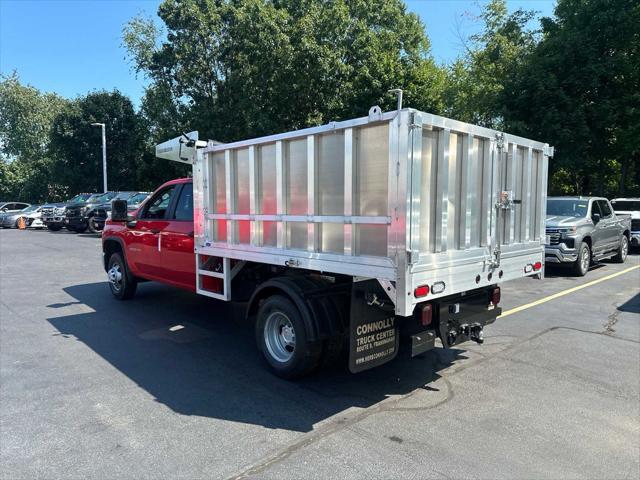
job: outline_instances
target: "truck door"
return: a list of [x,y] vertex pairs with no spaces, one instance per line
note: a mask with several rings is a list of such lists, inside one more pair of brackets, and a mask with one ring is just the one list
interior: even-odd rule
[[162,274],[165,282],[184,288],[195,291],[196,287],[194,241],[193,204],[193,183],[186,183],[181,186],[180,191],[176,191],[177,200],[171,210],[167,227],[161,233],[161,260],[163,268]]
[[602,224],[604,235],[604,241],[603,248],[607,251],[612,250],[617,245],[618,239],[618,228],[617,221],[607,200],[598,200],[596,201],[599,205],[601,213],[601,219],[600,224]]
[[137,272],[147,278],[162,280],[163,275],[161,261],[160,233],[167,228],[169,224],[168,217],[172,200],[175,194],[177,185],[170,185],[155,194],[146,204],[137,217],[135,225],[129,228],[126,234],[127,254],[127,260],[130,266]]

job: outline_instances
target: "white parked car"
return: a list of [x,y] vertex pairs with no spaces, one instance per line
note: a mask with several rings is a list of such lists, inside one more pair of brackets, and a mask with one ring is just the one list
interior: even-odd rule
[[44,224],[41,219],[42,211],[42,205],[31,205],[19,211],[8,214],[5,214],[0,217],[0,225],[4,228],[18,228],[18,223],[21,218],[25,219],[27,228],[44,228]]
[[632,247],[640,247],[640,198],[617,198],[610,201],[611,204],[614,210],[617,215],[627,215],[631,216],[631,234],[630,243]]

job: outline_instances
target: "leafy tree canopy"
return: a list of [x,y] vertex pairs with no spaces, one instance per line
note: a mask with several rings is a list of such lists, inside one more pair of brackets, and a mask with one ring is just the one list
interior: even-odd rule
[[[384,93],[389,89],[403,86],[408,103],[434,112],[441,109],[440,89],[445,77],[432,60],[423,24],[398,0],[338,0],[331,2],[316,0],[240,1],[188,0],[167,0],[160,5],[159,14],[166,30],[166,39],[160,40],[161,32],[150,19],[136,18],[125,27],[124,39],[137,69],[152,80],[144,102],[144,109],[158,112],[159,100],[174,121],[174,135],[181,129],[196,128],[209,137],[225,141],[324,123],[334,119],[366,114],[369,106],[380,103],[391,107],[393,99]],[[170,118],[159,116],[158,129],[168,133]]]
[[524,135],[544,140],[556,146],[556,158],[551,163],[552,181],[550,189],[553,193],[597,194],[615,196],[633,192],[640,193],[640,77],[640,3],[634,0],[558,0],[554,18],[543,18],[543,36],[530,55],[524,58],[515,75],[504,79],[505,88],[501,99],[509,128]]

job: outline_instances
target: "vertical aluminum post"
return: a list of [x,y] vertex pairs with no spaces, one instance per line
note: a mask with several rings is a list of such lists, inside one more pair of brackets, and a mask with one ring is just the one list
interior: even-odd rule
[[107,168],[106,145],[106,127],[104,123],[101,125],[102,135],[102,146],[103,168],[103,187],[105,194],[107,191]]

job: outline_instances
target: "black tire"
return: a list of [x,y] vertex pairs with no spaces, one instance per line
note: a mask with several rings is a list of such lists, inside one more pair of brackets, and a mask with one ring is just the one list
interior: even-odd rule
[[107,273],[109,281],[109,287],[114,297],[120,300],[126,300],[132,298],[136,292],[137,284],[137,280],[130,274],[125,261],[120,253],[116,252],[111,255],[108,264]]
[[626,235],[623,234],[621,238],[620,245],[618,248],[616,256],[612,260],[617,263],[624,263],[627,257],[629,249],[629,241]]
[[88,228],[91,233],[96,234],[100,234],[102,230],[102,229],[98,227],[94,220],[93,216],[88,218]]
[[75,232],[78,233],[83,233],[87,230],[87,226],[85,225],[80,225],[82,226],[75,227]]
[[56,232],[56,231],[60,231],[62,227],[63,226],[59,225],[48,224],[47,227],[48,230]]
[[[322,352],[322,342],[308,342],[306,328],[301,315],[297,308],[288,298],[279,295],[275,295],[266,299],[260,306],[258,311],[255,331],[257,345],[270,369],[276,376],[287,379],[299,378],[309,373],[318,366]],[[283,332],[285,328],[293,328],[293,347],[289,344],[285,345],[286,336]],[[278,332],[278,322],[286,323]]]
[[591,252],[589,246],[586,242],[582,242],[579,249],[578,253],[578,257],[577,261],[573,265],[573,271],[576,276],[585,276],[589,269],[591,262]]

